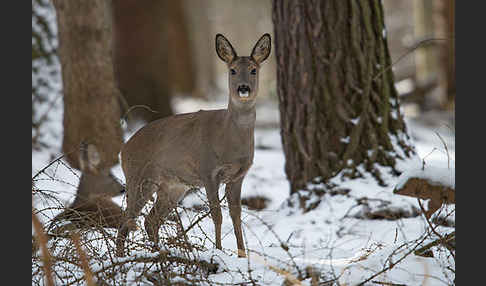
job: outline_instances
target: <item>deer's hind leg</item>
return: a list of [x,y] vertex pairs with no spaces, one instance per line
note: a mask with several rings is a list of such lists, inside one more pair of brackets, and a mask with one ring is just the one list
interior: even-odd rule
[[116,242],[117,252],[117,256],[124,256],[124,251],[125,241],[129,231],[134,229],[136,225],[135,223],[135,219],[140,213],[142,209],[153,194],[155,192],[159,189],[159,184],[156,183],[150,180],[144,180],[138,188],[132,190],[128,189],[127,196],[127,208],[125,212],[124,221],[120,227],[118,231]]
[[146,217],[144,226],[149,238],[153,242],[157,245],[159,241],[159,230],[164,220],[171,211],[176,207],[178,202],[182,199],[185,193],[189,189],[186,186],[178,183],[173,183],[169,182],[161,185],[157,192],[157,198],[155,203],[153,207],[149,213]]

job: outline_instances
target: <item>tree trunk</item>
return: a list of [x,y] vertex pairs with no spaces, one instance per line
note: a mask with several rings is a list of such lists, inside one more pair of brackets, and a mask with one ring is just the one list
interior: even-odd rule
[[208,3],[205,1],[199,1],[185,0],[181,2],[183,9],[187,14],[187,20],[188,36],[191,48],[195,77],[195,88],[192,94],[196,97],[205,99],[209,99],[217,86],[214,52],[214,34],[211,27]]
[[447,109],[454,109],[456,89],[455,76],[455,0],[439,1],[434,1],[434,8],[437,14],[435,26],[436,32],[435,32],[438,38],[444,38],[447,40],[438,42],[439,46],[439,63],[438,67],[439,71],[439,83],[442,89],[445,94],[445,98],[443,107]]
[[281,135],[286,160],[285,171],[290,182],[292,194],[306,187],[307,183],[316,180],[325,181],[343,171],[344,176],[354,178],[362,176],[364,172],[369,172],[377,179],[380,185],[387,185],[378,166],[385,166],[392,175],[398,175],[397,159],[405,159],[414,153],[399,106],[391,67],[391,61],[387,45],[382,4],[378,1],[331,0],[327,1],[315,1],[301,0],[285,1],[273,0],[273,17],[275,37],[275,49],[277,64],[277,92],[279,100]]
[[[177,93],[190,94],[194,91],[196,84],[195,70],[192,49],[197,47],[192,45],[189,39],[188,22],[185,14],[183,2],[179,1],[172,1],[168,0],[166,4],[165,15],[164,17],[166,20],[164,25],[167,33],[168,40],[166,44],[168,45],[168,63],[170,72],[168,74],[172,94]],[[160,29],[163,27],[158,27],[156,28]]]
[[147,121],[173,115],[170,98],[169,62],[168,55],[168,38],[166,28],[166,1],[154,0],[139,1],[135,0],[112,1],[113,41],[113,48],[114,66],[117,85],[125,98],[129,106],[140,105],[145,105],[158,112],[156,114],[140,107],[130,112],[130,116]]
[[115,84],[111,54],[111,25],[109,21],[109,2],[100,0],[69,1],[53,0],[56,9],[59,45],[58,50],[61,64],[64,102],[63,135],[63,151],[69,164],[75,168],[80,169],[78,158],[79,147],[82,142],[95,145],[100,154],[100,168],[110,167],[118,163],[118,155],[122,142],[122,130],[119,122],[121,115],[119,100],[120,94]]

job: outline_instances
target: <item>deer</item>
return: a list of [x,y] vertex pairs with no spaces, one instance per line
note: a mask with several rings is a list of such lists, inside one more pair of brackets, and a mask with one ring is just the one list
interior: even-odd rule
[[[95,145],[91,144],[83,144],[79,153],[79,163],[81,172],[82,172],[74,201],[62,212],[55,217],[51,222],[49,228],[54,235],[58,235],[67,230],[89,227],[101,227],[118,229],[123,221],[123,212],[120,206],[113,202],[111,198],[117,196],[122,195],[125,191],[124,187],[111,172],[110,167],[100,168],[100,155]],[[67,220],[72,223],[55,228],[57,222],[62,220]]]
[[159,229],[167,215],[175,208],[189,189],[204,188],[208,199],[210,212],[215,228],[215,247],[222,250],[221,237],[222,214],[218,191],[221,184],[225,184],[225,192],[236,238],[238,257],[246,257],[241,224],[241,190],[243,180],[254,160],[254,132],[256,117],[256,100],[258,92],[259,72],[261,65],[270,55],[271,47],[271,36],[267,33],[262,35],[253,48],[250,56],[238,56],[228,39],[218,33],[215,38],[215,49],[219,58],[226,63],[229,73],[228,77],[229,95],[227,108],[216,110],[200,110],[196,112],[178,114],[153,121],[141,128],[121,147],[121,164],[126,180],[126,198],[125,221],[119,229],[116,240],[117,256],[125,256],[125,241],[129,231],[134,229],[136,219],[147,202],[156,193],[156,201],[144,221],[144,227],[150,241],[157,246],[159,241]]

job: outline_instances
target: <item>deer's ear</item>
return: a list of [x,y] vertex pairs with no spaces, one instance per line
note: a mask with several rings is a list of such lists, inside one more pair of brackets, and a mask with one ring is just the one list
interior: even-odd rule
[[216,51],[220,59],[227,63],[231,63],[233,60],[237,55],[234,49],[228,40],[221,34],[217,34],[215,39],[216,45]]
[[270,54],[271,48],[271,38],[270,34],[266,33],[258,40],[253,49],[251,55],[252,58],[259,64],[266,60]]
[[100,154],[99,153],[95,145],[91,144],[87,144],[83,142],[80,147],[79,159],[80,169],[84,172],[89,170],[93,173],[98,173],[98,167],[101,162]]

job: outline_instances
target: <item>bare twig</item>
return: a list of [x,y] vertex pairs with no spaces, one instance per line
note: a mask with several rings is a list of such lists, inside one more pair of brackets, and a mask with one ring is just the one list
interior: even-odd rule
[[435,146],[429,153],[422,158],[422,172],[425,168],[425,159],[430,155],[436,150],[438,150]]
[[[119,266],[125,265],[131,263],[148,263],[161,262],[165,261],[175,263],[190,265],[196,265],[206,269],[211,272],[215,272],[218,267],[218,264],[209,262],[202,260],[191,260],[187,258],[175,256],[171,256],[168,251],[160,251],[158,255],[154,256],[137,256],[127,259],[121,259],[109,265],[103,267],[97,271],[92,274],[97,275],[104,272],[110,269],[113,269]],[[66,285],[73,285],[81,281],[83,278],[79,278],[75,280]]]
[[[437,236],[442,243],[444,243],[449,240],[450,239],[448,239],[440,234],[435,230],[437,226],[435,228],[432,224],[425,214],[424,216],[426,221],[429,226],[431,231]],[[425,210],[419,198],[417,198],[417,200],[422,212],[425,213]],[[447,246],[447,249],[449,249],[451,254],[455,260],[455,255]],[[454,238],[455,236],[455,230],[454,233]]]
[[[200,217],[185,230],[184,230],[182,234],[185,236],[189,231],[190,230],[201,221],[205,218],[210,215],[210,210]],[[226,194],[221,198],[220,203],[226,198]],[[181,226],[182,228],[182,225]]]
[[124,121],[126,121],[128,115],[133,109],[141,107],[144,108],[153,113],[159,113],[159,112],[152,109],[149,106],[145,105],[134,105],[130,107],[129,107],[125,113],[121,118]]
[[394,262],[390,262],[388,266],[384,268],[380,271],[374,274],[365,280],[361,282],[358,284],[356,285],[364,285],[368,282],[385,272],[392,269],[392,268],[398,264],[409,255],[414,252],[417,247],[424,241],[428,238],[428,235],[424,235],[414,246],[413,248],[406,253],[396,261]]
[[423,40],[422,40],[415,44],[412,48],[402,55],[388,66],[381,70],[377,75],[373,77],[372,81],[376,81],[383,73],[391,68],[405,57],[413,52],[417,49],[424,45],[434,41],[454,40],[453,39],[443,38],[428,38]]
[[66,154],[64,154],[55,159],[47,165],[42,169],[35,174],[32,178],[32,181],[33,183],[35,179],[41,174],[45,172],[45,170],[49,168],[50,166],[59,161],[63,158],[64,158]]
[[435,133],[439,138],[444,146],[447,156],[448,169],[450,169],[450,158],[448,149],[447,145],[442,137],[438,132],[434,131]]
[[93,277],[92,272],[89,266],[85,251],[81,248],[80,241],[80,237],[78,233],[73,233],[72,236],[72,240],[75,246],[77,252],[79,256],[79,259],[81,263],[81,265],[85,274],[85,278],[87,286],[92,286],[96,285],[93,280]]
[[437,239],[416,250],[413,254],[420,255],[432,247],[441,244],[446,243],[453,239],[455,239],[455,231],[453,231],[445,236]]
[[373,283],[381,285],[397,286],[406,286],[406,284],[398,284],[389,282],[379,281],[370,281]]
[[287,244],[283,242],[283,240],[278,236],[270,225],[265,221],[257,215],[250,213],[249,213],[259,220],[274,236],[279,242],[280,243],[280,247],[286,252],[290,259],[295,269],[297,270],[298,274],[299,277],[303,277],[303,274],[301,270],[297,265],[294,258],[290,252],[289,253],[289,248]]

